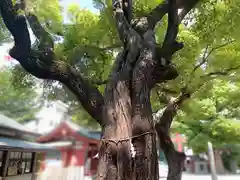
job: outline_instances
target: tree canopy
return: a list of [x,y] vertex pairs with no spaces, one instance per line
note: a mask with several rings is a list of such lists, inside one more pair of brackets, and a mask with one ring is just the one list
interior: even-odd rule
[[[168,100],[173,97],[177,97],[181,93],[182,89],[187,89],[192,95],[181,107],[178,113],[173,129],[185,134],[188,138],[189,146],[198,152],[206,150],[207,139],[213,141],[215,146],[229,142],[233,143],[238,141],[240,136],[238,132],[239,124],[239,115],[238,111],[239,107],[238,97],[239,93],[239,73],[240,63],[238,63],[240,42],[238,33],[240,26],[238,22],[239,16],[238,10],[240,7],[240,0],[230,1],[210,0],[201,2],[185,19],[184,24],[180,26],[180,31],[178,37],[179,40],[184,42],[185,47],[175,55],[173,61],[179,73],[179,77],[173,80],[156,87],[152,94],[152,108],[156,111],[166,106]],[[27,6],[30,11],[34,11],[45,28],[55,37],[58,42],[56,46],[56,55],[60,57],[69,64],[79,69],[79,73],[99,86],[100,91],[103,92],[107,78],[117,52],[123,47],[119,40],[112,13],[111,1],[94,0],[94,4],[100,13],[94,13],[76,4],[69,5],[67,13],[68,23],[64,22],[64,18],[62,14],[63,7],[61,7],[58,0],[48,2],[27,0]],[[67,89],[63,86],[54,86],[50,81],[45,88],[45,94],[47,98],[57,98],[67,103],[71,104],[72,113],[75,120],[80,123],[94,127],[95,122],[80,108],[74,95]],[[149,1],[137,0],[134,3],[134,17],[140,17],[146,14],[158,4],[160,0]],[[156,31],[157,40],[161,43],[164,37],[164,30],[167,24],[167,18],[158,27]],[[27,72],[25,75],[31,77]],[[18,72],[13,74],[18,76]],[[223,130],[227,134],[222,134]],[[20,78],[19,83],[23,82]],[[88,121],[82,121],[83,118]]]
[[[172,129],[185,134],[188,139],[188,145],[196,152],[206,151],[206,144],[210,139],[217,149],[227,144],[233,144],[239,141],[239,104],[238,100],[239,92],[239,46],[238,33],[240,25],[237,21],[239,17],[240,0],[194,0],[188,1],[176,0],[155,0],[151,1],[139,0],[134,1],[128,0],[123,1],[114,0],[110,1],[94,0],[95,7],[100,11],[96,13],[72,4],[67,11],[68,23],[64,19],[59,1],[55,0],[50,2],[44,0],[34,1],[30,0],[17,3],[7,0],[1,0],[0,8],[4,23],[14,38],[15,45],[10,51],[10,55],[17,60],[27,73],[23,73],[15,67],[15,81],[29,88],[35,85],[32,75],[45,81],[45,97],[50,98],[56,98],[70,104],[75,119],[82,118],[89,120],[94,119],[101,125],[105,138],[125,138],[132,135],[139,135],[144,132],[150,133],[144,136],[147,152],[135,138],[136,149],[141,152],[137,156],[142,159],[141,153],[152,152],[145,155],[151,163],[144,163],[145,170],[149,169],[148,174],[155,174],[154,167],[149,168],[151,164],[156,167],[156,150],[156,139],[149,135],[154,128],[159,136],[160,146],[167,155],[169,164],[172,173],[177,173],[176,177],[180,177],[181,168],[175,168],[177,156],[182,163],[184,155],[175,151],[169,136],[169,129],[174,121]],[[124,163],[129,164],[132,160],[117,158],[118,164]],[[139,172],[135,174],[143,179],[146,175],[140,176],[139,162],[133,160]],[[102,159],[109,150],[102,146],[100,155]],[[31,44],[28,28],[32,30],[31,34],[35,36],[35,42]],[[123,174],[124,167],[114,175]],[[91,116],[84,116],[83,109],[87,111]],[[153,115],[156,121],[155,125],[152,120]],[[113,158],[113,152],[111,148],[110,153]],[[100,173],[104,174],[104,166]],[[6,33],[2,33],[3,38]],[[177,163],[179,167],[181,163]]]

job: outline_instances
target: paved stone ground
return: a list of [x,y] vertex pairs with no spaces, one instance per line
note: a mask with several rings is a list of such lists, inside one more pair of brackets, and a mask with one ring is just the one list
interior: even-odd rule
[[[212,180],[210,175],[199,175],[187,174],[183,174],[182,179],[183,180]],[[240,180],[240,175],[220,175],[222,176],[218,176],[218,180]],[[166,180],[166,178],[160,178],[160,180]]]
[[[184,174],[182,180],[193,180],[194,177],[194,180],[212,180],[211,177],[211,175],[196,175]],[[218,176],[218,180],[240,180],[240,175],[220,175],[222,176]]]

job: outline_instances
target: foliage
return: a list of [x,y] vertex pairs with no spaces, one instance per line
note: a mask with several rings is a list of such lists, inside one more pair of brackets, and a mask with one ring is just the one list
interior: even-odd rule
[[78,106],[75,110],[72,117],[72,121],[81,126],[86,127],[93,130],[100,130],[100,128],[99,124],[97,124],[93,118],[85,111],[80,107],[82,106]]
[[228,143],[232,144],[240,142],[240,124],[238,111],[239,109],[239,105],[237,97],[239,96],[240,88],[237,83],[231,83],[225,80],[212,80],[211,83],[212,89],[207,91],[208,95],[204,94],[205,98],[201,96],[202,91],[200,91],[194,95],[191,99],[182,106],[182,109],[177,118],[177,122],[175,124],[175,130],[179,131],[187,135],[188,139],[188,146],[193,148],[195,152],[199,152],[206,151],[208,141],[212,142],[216,148]]
[[8,42],[10,40],[9,36],[9,32],[5,29],[7,28],[5,27],[3,22],[1,18],[0,20],[0,45],[5,42]]
[[[164,106],[164,103],[159,104],[158,92],[162,91],[162,88],[175,92],[173,96],[177,96],[180,92],[181,88],[186,87],[193,94],[190,100],[184,103],[179,112],[172,130],[183,132],[188,138],[188,145],[198,152],[205,151],[207,141],[211,139],[216,147],[229,142],[235,143],[239,138],[239,125],[237,120],[239,119],[239,90],[240,86],[239,81],[239,55],[239,50],[240,46],[239,35],[240,26],[238,22],[239,16],[240,0],[221,1],[219,0],[209,0],[199,4],[196,10],[192,11],[185,21],[185,25],[181,25],[178,39],[184,42],[185,48],[177,53],[174,58],[174,63],[177,68],[180,75],[177,79],[163,84],[155,88],[151,96],[152,106],[154,111]],[[101,81],[107,79],[109,73],[115,56],[121,47],[120,41],[116,32],[115,25],[112,15],[111,0],[93,0],[95,7],[99,9],[99,14],[93,13],[74,4],[68,7],[68,11],[67,16],[69,20],[68,24],[63,23],[62,8],[57,0],[52,1],[40,0],[28,0],[28,10],[34,10],[47,29],[54,34],[61,32],[63,40],[56,45],[56,50],[57,56],[71,65],[76,67],[83,76],[93,81]],[[45,97],[48,99],[59,99],[71,105],[74,120],[83,124],[95,127],[91,120],[83,111],[76,102],[75,98],[65,87],[58,84],[50,82],[45,87]],[[136,0],[134,3],[134,16],[141,16],[157,5],[162,0],[145,1],[147,0]],[[159,43],[163,42],[164,30],[167,24],[166,19],[158,26],[156,35]],[[27,77],[29,87],[35,83],[26,73],[21,76],[16,73],[19,79],[15,79],[15,82],[19,83]],[[103,92],[104,84],[98,87]]]
[[239,81],[239,70],[240,66],[239,55],[239,47],[240,43],[238,39],[239,37],[236,32],[240,29],[236,19],[239,15],[236,9],[240,7],[240,1],[214,1],[209,1],[200,6],[195,13],[194,17],[194,22],[187,28],[181,27],[181,32],[178,37],[185,42],[185,48],[175,56],[175,63],[178,68],[180,75],[177,79],[164,85],[164,87],[170,90],[179,92],[181,88],[186,87],[193,94],[191,98],[182,105],[173,128],[174,131],[179,131],[187,136],[188,140],[188,146],[192,148],[196,152],[202,152],[206,151],[208,141],[212,141],[215,148],[219,148],[226,144],[230,143],[234,144],[240,141],[239,101],[238,99],[240,90]]
[[[214,1],[208,1],[207,3],[201,4],[193,14],[194,20],[190,26],[180,26],[179,39],[184,42],[185,46],[175,57],[174,63],[178,69],[180,75],[177,79],[162,85],[164,87],[179,93],[181,88],[187,86],[194,94],[191,100],[185,103],[177,119],[177,123],[173,126],[188,136],[189,141],[188,145],[198,152],[205,151],[207,140],[213,141],[215,147],[225,143],[238,142],[240,135],[238,131],[240,127],[235,119],[239,117],[238,113],[239,106],[238,97],[240,90],[238,75],[240,71],[236,68],[240,65],[237,60],[239,57],[239,45],[237,33],[229,33],[238,31],[237,23],[238,15],[237,10],[240,6],[240,1]],[[115,29],[111,13],[111,1],[107,1],[95,0],[96,7],[100,9],[100,15],[94,14],[86,10],[81,9],[76,6],[70,6],[68,14],[72,24],[67,30],[62,47],[62,53],[69,59],[70,63],[76,64],[78,62],[81,72],[88,78],[100,80],[106,79],[113,60],[114,51],[103,51],[99,48],[112,47],[119,47],[119,41]],[[135,16],[139,16],[145,14],[156,5],[160,1],[150,1],[139,0],[135,1],[134,12]],[[165,20],[159,27],[157,31],[157,37],[161,43],[164,33],[164,29],[166,26]],[[157,96],[154,91],[152,94],[152,104],[154,110],[161,108],[163,104],[159,105]],[[223,76],[219,76],[220,73],[212,76],[208,74],[215,72],[227,72]],[[206,59],[202,66],[193,71],[195,66],[204,61]],[[77,57],[78,61],[70,60]],[[101,53],[106,56],[101,58]],[[229,12],[229,16],[223,16]],[[233,71],[228,69],[233,68]],[[226,132],[224,136],[223,131]]]
[[233,159],[236,163],[237,167],[240,167],[240,145],[238,144],[230,145],[232,144],[226,146],[226,148],[230,149],[230,151],[226,151],[222,153],[222,157],[224,164],[225,168],[229,171],[231,172],[231,166],[230,164]]
[[51,33],[61,33],[63,29],[62,25],[63,25],[62,9],[59,3],[59,0],[53,0],[49,1],[43,0],[26,0],[27,10],[27,11],[32,12],[38,16],[41,22],[43,22],[44,27],[48,29]]
[[25,87],[21,87],[15,88],[11,83],[11,79],[12,77],[10,69],[1,69],[0,74],[1,77],[0,82],[0,113],[1,113],[22,123],[27,122],[36,118],[35,116],[41,106],[40,102],[37,101],[37,95],[34,89]]

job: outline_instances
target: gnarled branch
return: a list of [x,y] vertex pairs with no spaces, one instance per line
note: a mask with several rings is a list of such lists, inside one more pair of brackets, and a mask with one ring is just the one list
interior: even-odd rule
[[168,13],[168,26],[167,31],[163,44],[163,48],[168,47],[174,43],[175,43],[178,32],[178,27],[179,23],[178,22],[178,16],[177,12],[178,10],[176,4],[176,0],[169,0]]
[[164,1],[151,11],[147,16],[148,29],[149,28],[154,29],[156,25],[163,17],[167,12],[168,14],[168,9],[169,5],[168,0],[164,0]]
[[169,130],[173,119],[175,116],[177,111],[182,103],[189,98],[190,98],[190,93],[183,90],[181,93],[181,95],[175,99],[171,99],[165,109],[159,120],[156,124],[156,127],[163,126],[166,131],[167,134],[169,134]]
[[13,48],[9,52],[12,57],[17,60],[26,71],[38,78],[56,80],[61,82],[69,88],[76,96],[88,113],[102,125],[106,124],[105,123],[100,114],[101,112],[103,102],[103,98],[100,92],[85,79],[80,76],[75,70],[75,69],[64,62],[56,60],[55,54],[53,50],[53,43],[49,35],[40,24],[35,16],[31,14],[28,14],[27,17],[29,23],[35,35],[40,42],[36,50],[31,49],[31,45],[30,38],[25,17],[21,15],[18,15],[16,9],[14,8],[11,0],[0,0],[0,11],[3,19],[6,26],[13,36],[15,44]]
[[127,17],[125,17],[125,14],[129,15],[129,11],[132,11],[131,4],[131,0],[125,0],[124,2],[124,6],[125,8],[127,3],[127,5],[128,11],[126,12],[124,11],[120,0],[113,0],[113,7],[115,16],[116,24],[119,36],[124,45],[125,55],[126,59],[126,63],[132,63],[136,62],[137,58],[139,55],[139,50],[141,46],[141,39],[138,33],[132,28],[127,19]]
[[182,171],[184,166],[185,154],[182,152],[177,152],[179,151],[175,150],[174,145],[172,141],[170,136],[166,134],[162,126],[161,131],[159,127],[157,131],[160,143],[160,147],[163,151],[167,160],[168,166],[168,173],[167,180],[181,180]]
[[169,132],[172,121],[176,114],[179,107],[184,101],[190,97],[189,93],[183,91],[179,97],[169,102],[167,106],[163,112],[157,112],[160,113],[155,115],[155,119],[156,118],[160,120],[155,124],[156,133],[157,131],[160,147],[163,151],[166,157],[168,163],[169,169],[168,175],[167,179],[170,180],[172,179],[177,180],[181,180],[181,174],[185,157],[185,154],[177,151],[175,149],[172,141],[170,136],[170,132]]
[[126,18],[129,24],[131,22],[132,18],[132,0],[123,0],[122,3],[123,3],[123,7],[124,15]]
[[[171,3],[171,0],[164,0],[164,1],[151,11],[147,16],[148,22],[147,20],[148,26],[148,27],[153,28],[154,28],[157,23],[161,20],[166,13],[168,13],[169,4]],[[178,15],[178,23],[182,23],[181,22],[191,9],[193,9],[195,5],[200,1],[198,0],[176,0],[176,2],[175,4],[177,9],[182,9],[182,10]]]

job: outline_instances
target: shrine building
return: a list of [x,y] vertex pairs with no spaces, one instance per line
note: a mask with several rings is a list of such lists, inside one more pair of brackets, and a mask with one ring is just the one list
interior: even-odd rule
[[58,176],[64,177],[67,179],[71,179],[70,175],[78,178],[76,179],[91,179],[95,176],[97,171],[98,159],[93,157],[98,154],[98,148],[101,132],[99,131],[94,132],[83,128],[69,121],[62,121],[57,127],[47,134],[40,137],[37,140],[38,143],[46,144],[49,146],[57,148],[59,151],[59,153],[54,152],[47,152],[45,155],[45,160],[42,166],[42,171],[46,172],[46,176],[57,179],[56,174],[50,173],[54,171],[49,169],[58,169]]
[[[91,179],[96,176],[97,169],[98,163],[98,158],[94,158],[98,153],[99,144],[101,136],[101,131],[92,131],[85,128],[79,126],[70,121],[63,121],[50,132],[38,138],[37,141],[39,143],[48,144],[47,145],[58,149],[60,152],[47,152],[45,156],[45,160],[42,166],[42,170],[46,172],[46,176],[56,179],[59,179],[55,176],[63,177],[67,176],[66,179],[72,179],[68,176],[78,177],[77,179]],[[176,146],[179,151],[183,151],[183,146],[182,144],[184,141],[183,137],[179,134],[175,134],[172,138]],[[59,174],[51,173],[55,171],[49,169],[58,169]]]
[[40,164],[39,163],[45,152],[52,152],[56,151],[55,148],[52,148],[46,145],[34,142],[40,135],[34,132],[29,131],[28,129],[14,120],[7,117],[1,114],[0,115],[0,180],[36,180],[37,176],[38,169]]

